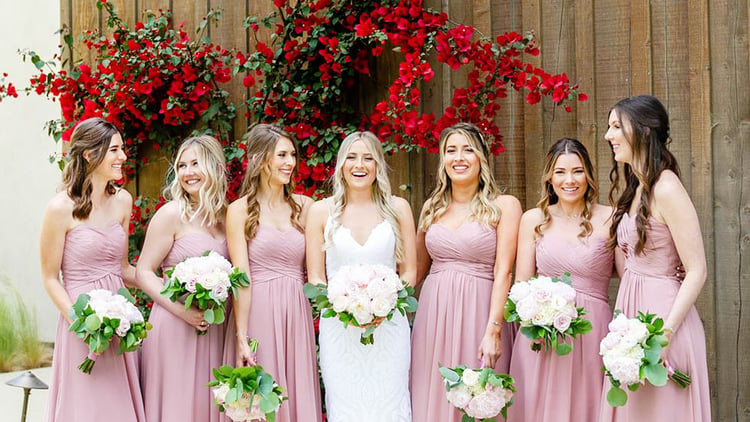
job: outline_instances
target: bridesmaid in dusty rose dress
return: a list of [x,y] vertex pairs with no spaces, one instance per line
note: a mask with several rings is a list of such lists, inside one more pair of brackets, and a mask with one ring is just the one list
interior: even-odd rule
[[[150,318],[153,328],[142,347],[141,382],[147,420],[163,422],[201,422],[218,421],[219,409],[212,405],[213,394],[206,385],[212,378],[212,368],[221,366],[225,324],[209,326],[203,318],[203,312],[193,308],[186,310],[182,303],[171,301],[160,294],[164,282],[156,273],[157,269],[166,270],[189,257],[200,256],[209,249],[228,256],[224,235],[225,197],[227,188],[225,158],[220,143],[209,135],[186,139],[178,149],[171,173],[171,181],[164,193],[170,200],[159,209],[150,221],[143,248],[137,266],[136,282],[154,301]],[[195,330],[207,333],[198,336]]]
[[44,287],[61,314],[58,325],[53,360],[52,379],[49,392],[47,418],[51,422],[85,421],[145,422],[141,392],[138,382],[137,354],[131,352],[116,356],[116,343],[96,359],[96,364],[91,374],[84,374],[76,368],[88,354],[88,346],[68,329],[72,320],[69,315],[72,305],[79,295],[95,289],[107,289],[115,292],[123,286],[123,281],[132,282],[136,273],[127,260],[127,232],[133,199],[128,192],[116,187],[112,182],[123,178],[122,166],[126,159],[121,136],[112,124],[98,118],[91,118],[78,124],[71,137],[70,159],[63,172],[63,189],[49,203],[44,216],[40,242],[40,255]]
[[[276,416],[276,421],[289,422],[320,421],[322,416],[316,356],[314,329],[310,305],[302,290],[305,279],[305,243],[302,222],[312,199],[305,196],[294,194],[294,178],[296,174],[297,146],[289,133],[273,125],[259,124],[249,132],[247,149],[248,165],[243,183],[242,196],[229,206],[227,218],[227,235],[230,254],[234,265],[249,274],[252,286],[241,289],[233,310],[235,324],[230,324],[224,347],[224,362],[233,365],[249,365],[257,363],[264,367],[286,391],[290,400],[284,402]],[[259,343],[257,355],[252,355],[247,344],[248,337],[256,338]]]
[[603,381],[599,343],[606,334],[612,314],[607,301],[609,281],[613,271],[613,251],[606,246],[610,224],[611,208],[597,204],[598,187],[593,177],[593,169],[588,153],[583,145],[576,140],[564,138],[552,145],[545,159],[541,198],[536,207],[523,214],[519,231],[518,254],[516,264],[516,280],[527,280],[533,276],[560,276],[566,272],[570,273],[572,285],[576,291],[576,304],[587,309],[586,317],[593,325],[592,331],[573,340],[573,351],[565,356],[559,356],[551,351],[532,352],[530,339],[519,333],[515,340],[509,372],[517,382],[513,405],[508,409],[508,420],[544,422],[563,421],[597,421],[600,403],[592,397],[599,397]]
[[[655,97],[644,95],[621,100],[610,110],[606,138],[612,147],[615,164],[613,188],[619,185],[622,170],[626,187],[615,202],[616,191],[609,192],[615,211],[610,232],[611,246],[618,246],[618,252],[625,255],[624,269],[615,307],[631,318],[641,311],[654,313],[664,319],[670,345],[661,353],[668,365],[687,373],[693,378],[690,386],[683,390],[671,381],[662,387],[654,387],[648,384],[628,394],[628,402],[624,407],[613,408],[608,405],[605,396],[610,384],[606,380],[601,401],[600,421],[642,421],[646,420],[711,421],[710,401],[704,329],[694,305],[706,278],[706,261],[697,214],[688,194],[680,180],[677,162],[666,146],[670,141],[668,116],[664,107]],[[685,269],[685,277],[681,283],[673,274],[673,267],[681,261]]]
[[417,236],[418,281],[428,273],[421,291],[413,329],[412,343],[411,395],[414,421],[459,422],[462,414],[449,404],[445,396],[445,386],[438,371],[438,365],[480,367],[482,363],[503,373],[507,372],[512,342],[510,325],[503,329],[503,311],[511,279],[521,208],[519,201],[513,196],[500,194],[488,164],[489,148],[478,128],[465,122],[443,130],[440,137],[440,168],[435,189],[422,208]]

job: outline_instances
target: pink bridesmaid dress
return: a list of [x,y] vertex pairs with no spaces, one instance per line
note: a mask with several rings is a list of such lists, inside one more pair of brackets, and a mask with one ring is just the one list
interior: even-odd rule
[[[430,272],[423,283],[413,327],[412,340],[411,393],[413,418],[414,422],[461,422],[462,414],[449,403],[445,396],[446,389],[439,372],[438,364],[448,367],[462,365],[477,368],[482,364],[477,358],[480,343],[484,335],[489,316],[491,292],[493,286],[497,236],[495,228],[486,227],[474,221],[466,223],[454,230],[439,224],[431,224],[425,235],[426,246],[432,261]],[[496,372],[507,373],[512,343],[509,339],[512,330],[509,324],[504,325],[501,336],[502,354],[495,366]]]
[[534,352],[530,348],[530,339],[519,332],[514,344],[510,366],[510,375],[515,379],[517,391],[514,397],[514,402],[508,411],[508,421],[522,422],[526,421],[543,422],[569,421],[594,422],[598,419],[599,403],[594,397],[599,397],[603,384],[602,361],[599,352],[600,341],[606,335],[612,315],[608,302],[608,287],[613,268],[613,252],[606,247],[606,238],[590,237],[584,241],[571,241],[553,233],[546,233],[536,241],[536,257],[537,273],[541,276],[560,276],[567,272],[571,274],[571,283],[576,291],[576,305],[587,310],[585,317],[592,323],[592,331],[574,339],[572,353],[560,357],[553,351]]
[[[164,308],[155,303],[149,319],[153,327],[143,345],[141,357],[141,383],[147,420],[157,422],[203,422],[218,421],[219,415],[218,407],[213,406],[213,396],[206,384],[212,380],[212,368],[221,366],[222,361],[225,325],[210,325],[207,334],[198,336],[194,328]],[[203,255],[207,250],[212,250],[226,257],[228,254],[226,242],[217,240],[205,233],[192,233],[176,239],[161,265],[163,271],[173,267],[187,258]]]
[[[672,366],[690,375],[693,383],[684,390],[671,381],[661,387],[654,387],[649,384],[643,385],[635,392],[628,391],[628,400],[626,406],[615,408],[609,406],[605,396],[611,385],[606,379],[601,397],[601,421],[707,421],[711,421],[710,398],[704,328],[694,305],[676,332],[667,351],[667,359]],[[675,268],[681,263],[668,227],[651,217],[649,221],[647,240],[643,253],[635,254],[637,235],[635,219],[625,213],[618,227],[618,244],[626,254],[625,269],[620,285],[615,307],[629,317],[635,317],[638,311],[654,313],[666,320],[680,287],[680,281],[675,275]]]
[[[52,379],[49,391],[47,420],[51,422],[89,421],[128,422],[145,422],[141,391],[138,380],[138,365],[136,353],[115,354],[118,347],[116,340],[103,354],[98,357],[91,374],[84,374],[77,367],[88,354],[88,346],[71,331],[67,321],[61,316],[58,323],[52,366]],[[64,288],[74,303],[79,295],[95,289],[106,289],[114,292],[123,287],[122,274],[122,259],[127,236],[118,222],[114,221],[102,229],[86,224],[79,225],[66,233],[61,268]]]
[[[283,231],[259,224],[257,235],[249,242],[248,249],[252,288],[252,296],[247,336],[258,339],[257,362],[285,389],[289,399],[282,404],[275,418],[280,422],[304,422],[321,420],[321,399],[318,376],[314,327],[310,305],[302,290],[305,279],[305,235],[293,228]],[[234,324],[229,324],[224,349],[224,363],[235,365],[237,339]],[[222,420],[230,420],[222,415]]]

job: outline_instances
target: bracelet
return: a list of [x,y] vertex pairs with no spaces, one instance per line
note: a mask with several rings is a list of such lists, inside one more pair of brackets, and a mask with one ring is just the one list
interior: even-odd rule
[[245,334],[243,334],[238,332],[237,334],[236,332],[236,337],[241,339],[245,339],[245,340],[249,338],[249,336]]
[[500,326],[500,323],[498,321],[492,320],[491,323],[495,326]]

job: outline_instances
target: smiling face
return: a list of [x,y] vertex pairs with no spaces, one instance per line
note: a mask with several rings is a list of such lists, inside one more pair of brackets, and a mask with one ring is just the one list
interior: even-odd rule
[[271,183],[277,183],[283,185],[290,183],[296,164],[297,154],[293,143],[287,137],[280,137],[276,143],[273,153],[268,159],[267,165],[263,170],[264,177]]
[[201,167],[196,149],[193,145],[183,151],[179,158],[176,166],[177,170],[177,177],[183,190],[191,197],[198,194],[205,181],[206,175]]
[[[122,164],[128,159],[123,147],[123,142],[120,133],[115,133],[111,138],[108,148],[101,161],[94,171],[93,174],[101,177],[107,180],[119,180],[123,178]],[[84,157],[89,156],[90,158],[90,154],[84,154]]]
[[582,160],[577,154],[569,153],[560,155],[554,164],[552,176],[550,182],[559,201],[572,204],[582,202],[588,187],[587,178]]
[[351,188],[370,188],[376,180],[377,174],[377,163],[372,152],[365,141],[359,139],[352,143],[346,155],[342,169],[345,182]]
[[629,118],[625,115],[613,109],[609,116],[608,125],[608,129],[605,135],[605,140],[611,145],[614,155],[615,161],[630,164],[632,164],[633,154],[632,146],[629,138],[632,133],[632,127]]
[[446,140],[443,155],[444,170],[452,183],[470,182],[473,183],[478,181],[481,168],[481,163],[476,150],[467,137],[463,133],[457,132],[450,135]]

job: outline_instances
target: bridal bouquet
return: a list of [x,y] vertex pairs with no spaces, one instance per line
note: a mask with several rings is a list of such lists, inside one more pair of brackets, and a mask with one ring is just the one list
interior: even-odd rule
[[[166,271],[168,279],[160,293],[174,302],[184,296],[185,310],[193,305],[204,312],[204,319],[209,324],[220,324],[224,322],[226,302],[230,291],[236,296],[238,288],[249,286],[249,281],[245,273],[236,268],[232,268],[231,263],[221,255],[214,251],[208,251],[203,256],[195,257],[190,257],[179,263],[173,268]],[[196,331],[200,336],[208,331]]]
[[[282,402],[288,398],[282,394],[284,389],[278,385],[271,375],[264,371],[260,365],[236,368],[226,365],[213,370],[214,378],[208,385],[212,390],[216,403],[221,411],[225,413],[227,417],[233,421],[244,421],[265,420],[273,422]],[[249,343],[252,353],[257,352],[257,340],[250,338]]]
[[105,289],[96,289],[80,295],[70,310],[70,315],[73,320],[69,330],[75,332],[77,337],[82,338],[89,347],[89,354],[78,367],[83,373],[90,374],[96,361],[97,356],[103,353],[109,346],[114,336],[120,339],[117,355],[134,351],[138,349],[152,326],[146,322],[138,309],[134,304],[135,300],[126,289],[122,288],[115,293]]
[[513,403],[514,381],[509,375],[501,374],[496,374],[492,368],[470,369],[463,365],[453,368],[449,368],[439,365],[439,370],[446,386],[446,396],[449,402],[464,413],[463,421],[495,421],[495,417],[501,414],[506,417],[507,408]]
[[602,340],[600,344],[600,354],[603,359],[603,370],[610,380],[612,386],[608,392],[607,399],[608,403],[615,407],[624,405],[627,401],[627,394],[620,386],[626,386],[629,390],[634,391],[647,380],[654,386],[664,386],[669,378],[682,388],[686,388],[691,382],[690,377],[686,374],[665,365],[661,358],[662,349],[669,343],[664,334],[663,320],[652,314],[645,314],[639,311],[636,318],[630,319],[618,311],[615,317],[609,324],[609,332]]
[[413,295],[414,290],[389,267],[382,265],[359,264],[342,266],[333,278],[328,280],[328,285],[305,284],[304,292],[324,318],[337,317],[346,327],[350,324],[363,329],[360,340],[363,345],[372,344],[374,330],[385,320],[391,320],[396,310],[404,315],[408,312],[416,312],[417,302]]
[[531,349],[538,352],[544,345],[546,350],[554,349],[558,355],[566,355],[572,351],[573,345],[567,342],[568,337],[572,338],[590,332],[592,328],[590,321],[581,317],[587,313],[582,307],[576,307],[575,301],[576,291],[570,284],[570,276],[567,272],[559,279],[555,277],[536,277],[528,281],[516,282],[510,290],[508,300],[505,307],[504,316],[508,322],[520,322],[520,330],[524,335],[532,340]]

